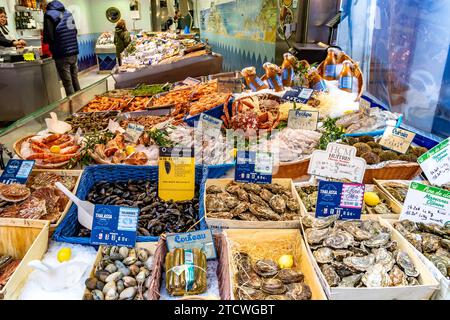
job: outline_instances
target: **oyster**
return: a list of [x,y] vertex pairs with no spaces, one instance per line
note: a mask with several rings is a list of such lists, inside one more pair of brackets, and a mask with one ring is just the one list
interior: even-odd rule
[[272,210],[269,208],[256,204],[251,204],[249,207],[250,212],[258,218],[260,218],[275,221],[280,221],[281,217]]
[[300,205],[298,201],[296,200],[290,199],[286,201],[286,205],[288,209],[292,211],[297,212],[300,210]]
[[278,278],[285,284],[289,284],[293,283],[302,282],[304,279],[304,275],[300,272],[297,271],[293,269],[283,269],[278,272]]
[[237,290],[237,296],[238,296],[240,300],[263,300],[265,299],[267,295],[263,292],[260,290],[245,286],[239,286]]
[[247,272],[251,272],[252,270],[251,258],[250,257],[246,252],[237,252],[233,254],[233,260],[237,265],[239,270],[244,270]]
[[433,234],[424,233],[423,235],[422,233],[422,248],[423,252],[428,253],[432,253],[436,251],[440,246],[440,242],[441,238],[440,237]]
[[274,278],[270,278],[263,281],[261,285],[261,290],[265,293],[269,294],[270,295],[277,295],[285,293],[287,289],[286,287],[280,279]]
[[209,194],[218,194],[223,193],[223,189],[219,186],[213,185],[210,186],[206,188],[206,193]]
[[243,201],[248,202],[249,200],[249,194],[243,189],[239,188],[237,191],[237,198],[241,201]]
[[338,286],[339,287],[356,287],[360,282],[362,278],[363,274],[355,274],[342,278],[342,279]]
[[212,211],[207,214],[207,215],[209,218],[218,219],[225,219],[230,220],[228,219],[233,219],[234,216],[235,215],[230,212],[212,212]]
[[317,229],[322,229],[327,228],[333,224],[333,223],[339,219],[339,215],[335,215],[329,216],[325,218],[314,218],[316,217],[310,215],[306,215],[303,220],[310,220],[307,222],[303,221],[303,222],[308,228],[309,226],[307,225],[311,225],[310,227],[314,228]]
[[391,241],[389,241],[386,245],[382,246],[389,251],[392,252],[393,252],[398,249],[398,245],[397,241],[393,240]]
[[388,243],[390,239],[390,233],[385,233],[381,232],[370,239],[362,242],[364,246],[366,246],[370,248],[378,248]]
[[238,194],[238,190],[241,190],[242,186],[233,181],[225,187],[225,191],[231,194],[237,195]]
[[327,282],[330,287],[337,287],[341,280],[340,278],[332,266],[328,264],[323,264],[325,265],[320,266],[320,268]]
[[246,270],[242,268],[238,270],[238,284],[241,285],[251,287],[255,289],[260,289],[261,287],[261,280],[258,276],[253,270],[249,271]]
[[266,297],[265,300],[290,300],[290,298],[285,295],[270,295]]
[[366,287],[386,287],[390,286],[391,282],[389,274],[386,271],[383,265],[381,264],[375,264],[368,268],[368,269],[362,278],[362,282],[364,283]]
[[237,198],[232,196],[227,193],[221,193],[217,194],[217,196],[218,199],[225,204],[228,209],[233,209],[240,203],[238,199]]
[[310,288],[307,284],[303,283],[295,283],[293,284],[289,284],[288,287],[288,291],[286,294],[287,297],[294,300],[307,300],[311,299],[312,295]]
[[384,248],[379,248],[377,249],[373,249],[372,252],[375,256],[375,262],[378,263],[382,264],[385,268],[388,273],[394,266],[396,261],[395,260],[390,252]]
[[313,256],[314,256],[317,262],[322,264],[331,263],[332,260],[333,262],[333,250],[327,247],[323,247],[313,252]]
[[244,221],[260,221],[257,217],[250,213],[246,212],[238,214],[239,219],[240,219]]
[[432,254],[434,255],[428,255],[427,257],[436,267],[445,277],[448,277],[449,276],[448,272],[448,268],[450,265],[450,259],[446,259],[445,257],[436,255],[437,254]]
[[251,183],[245,183],[247,184],[243,184],[243,186],[244,190],[250,193],[259,194],[261,193],[263,189],[260,185]]
[[270,191],[275,194],[279,194],[290,193],[286,188],[276,183],[272,183],[274,184],[269,184],[262,186],[264,187]]
[[270,200],[269,203],[270,207],[276,212],[280,214],[284,213],[286,210],[286,202],[282,196],[278,195],[274,195]]
[[247,211],[249,207],[249,204],[246,202],[239,202],[235,208],[230,211],[230,212],[233,216],[234,217],[238,216],[243,213]]
[[310,228],[312,229],[307,229],[305,232],[307,240],[309,244],[319,244],[327,237],[330,232],[330,230],[328,229],[320,229]]
[[273,193],[268,190],[264,188],[262,188],[261,193],[260,191],[259,195],[264,201],[269,202],[270,200],[274,195]]
[[323,242],[324,245],[335,249],[345,249],[349,247],[354,241],[354,240],[353,236],[349,233],[345,231],[337,230],[339,231],[333,231]]
[[416,278],[412,277],[408,277],[407,279],[409,287],[410,286],[415,286],[420,285],[419,281]]
[[408,284],[407,276],[406,275],[399,267],[396,266],[395,265],[389,273],[390,278],[392,287],[393,286],[407,286]]
[[334,250],[333,252],[333,256],[336,261],[341,262],[342,262],[344,258],[349,257],[354,255],[354,252],[353,252],[349,250]]
[[250,203],[255,204],[262,205],[260,206],[268,207],[268,205],[262,198],[255,194],[251,193],[249,193],[249,199]]
[[401,267],[406,274],[407,275],[411,277],[418,277],[420,273],[418,272],[413,263],[410,257],[407,253],[403,251],[399,251],[397,254],[396,259],[397,264]]
[[351,275],[354,274],[355,270],[354,269],[347,266],[343,263],[341,262],[333,261],[332,260],[331,265],[335,270],[339,277],[346,277]]
[[258,260],[253,266],[253,270],[259,275],[263,277],[269,277],[274,276],[278,273],[279,269],[278,264],[272,260],[264,259],[266,260]]
[[355,240],[359,241],[368,240],[372,238],[372,234],[369,232],[365,230],[359,228],[352,225],[343,225],[344,230],[348,232],[353,236]]
[[217,212],[224,212],[228,211],[228,208],[224,202],[215,194],[207,194],[205,199],[206,209],[208,213]]
[[450,251],[450,239],[441,239],[440,242],[440,244],[442,247],[443,248],[449,251]]
[[351,256],[351,257],[344,258],[343,263],[347,266],[358,271],[365,271],[367,270],[374,265],[375,261],[375,255],[373,254],[369,254],[369,255],[362,257]]

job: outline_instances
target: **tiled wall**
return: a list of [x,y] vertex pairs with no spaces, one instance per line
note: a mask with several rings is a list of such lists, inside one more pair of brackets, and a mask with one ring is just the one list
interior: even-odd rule
[[95,45],[97,40],[101,33],[93,33],[89,34],[78,35],[79,52],[80,51],[78,58],[78,66],[80,71],[87,69],[97,64],[96,60],[95,49]]

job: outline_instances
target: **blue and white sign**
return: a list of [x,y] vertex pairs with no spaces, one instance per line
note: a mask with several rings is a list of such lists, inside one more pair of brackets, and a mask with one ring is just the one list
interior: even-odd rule
[[17,183],[22,184],[26,184],[29,177],[35,164],[36,161],[11,159],[9,160],[7,165],[0,178],[0,183],[9,184]]
[[96,205],[95,208],[91,236],[91,244],[98,245],[113,245],[130,247],[134,247],[136,242],[136,235],[139,212],[138,208],[104,205]]
[[293,102],[306,104],[308,102],[312,95],[314,91],[313,89],[299,87],[295,87],[294,90],[287,91],[283,96],[282,99],[286,101],[290,101]]
[[177,234],[167,235],[166,239],[168,251],[170,251],[176,248],[183,248],[184,250],[188,250],[196,248],[203,250],[208,260],[210,259],[212,260],[217,258],[217,254],[211,230],[207,229],[208,230],[203,230]]
[[235,171],[235,182],[248,183],[269,184],[272,182],[273,164],[273,156],[271,153],[244,151],[237,151],[237,159]]
[[327,216],[339,214],[342,220],[360,219],[364,201],[365,184],[355,183],[347,183],[327,181],[320,181],[319,186],[319,191],[316,208],[316,217],[327,217]]

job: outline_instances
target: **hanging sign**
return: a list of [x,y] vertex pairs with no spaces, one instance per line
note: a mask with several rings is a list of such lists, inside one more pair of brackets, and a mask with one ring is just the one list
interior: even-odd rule
[[315,90],[307,88],[303,88],[299,87],[301,88],[295,88],[294,90],[290,90],[285,93],[282,98],[283,100],[288,101],[306,104],[308,102],[312,95],[314,91]]
[[169,235],[166,236],[166,239],[168,251],[178,248],[182,248],[185,250],[190,250],[196,248],[201,249],[205,254],[207,259],[212,260],[217,258],[217,254],[211,230],[207,229],[208,230],[203,230],[177,234]]
[[136,235],[139,212],[138,208],[104,205],[95,205],[92,228],[91,235],[91,244],[96,245],[111,245],[118,246],[135,247],[136,241]]
[[290,110],[288,120],[288,127],[292,129],[314,130],[318,129],[317,128],[319,117],[319,111],[295,110]]
[[268,184],[272,183],[273,163],[273,155],[270,153],[262,152],[242,151],[238,151],[235,172],[235,182],[249,183]]
[[165,201],[180,201],[193,200],[195,193],[195,165],[194,148],[169,148],[161,147],[159,155],[159,166],[158,189],[158,193],[160,198]]
[[129,123],[125,132],[124,135],[125,140],[129,142],[136,143],[137,143],[139,139],[142,135],[144,132],[145,128],[146,127],[135,123]]
[[0,177],[0,183],[9,184],[19,183],[20,184],[26,184],[35,164],[35,160],[26,160],[10,159],[7,164],[5,169]]
[[382,146],[392,150],[400,153],[405,154],[413,141],[416,134],[412,132],[402,129],[389,126],[386,129],[382,138],[379,143]]
[[408,220],[416,222],[429,223],[433,223],[442,226],[450,227],[450,191],[426,185],[416,182],[411,182],[403,207],[402,212],[400,216],[400,220]]
[[349,219],[360,219],[364,201],[365,184],[355,183],[346,183],[327,181],[320,181],[319,185],[318,196],[316,207],[316,217],[327,217],[327,216],[339,214],[340,218],[344,220]]
[[326,151],[318,150],[314,151],[311,157],[308,170],[308,174],[321,177],[343,180],[349,180],[347,181],[362,183],[366,168],[366,161],[362,158],[356,157],[356,153],[357,151],[355,147],[334,143],[329,143]]
[[450,183],[450,138],[448,138],[442,142],[420,157],[419,156],[418,161],[428,180],[434,185],[441,186]]

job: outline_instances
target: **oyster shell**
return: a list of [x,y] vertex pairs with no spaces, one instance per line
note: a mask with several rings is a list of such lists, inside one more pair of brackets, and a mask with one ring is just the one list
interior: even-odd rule
[[287,288],[280,279],[274,278],[264,279],[261,285],[261,290],[265,293],[266,293],[270,295],[278,295],[282,294],[286,292]]
[[265,188],[262,188],[261,192],[257,194],[259,194],[259,195],[264,201],[269,202],[270,200],[274,195],[274,194]]
[[260,197],[258,195],[251,193],[249,193],[249,199],[250,203],[255,204],[262,205],[260,206],[268,207],[267,203]]
[[260,221],[257,217],[252,214],[247,212],[243,212],[243,213],[238,214],[239,219],[243,220],[244,221]]
[[250,212],[258,218],[260,218],[275,221],[280,221],[281,217],[272,210],[270,208],[266,207],[256,204],[251,204],[249,207]]
[[384,248],[379,248],[377,249],[373,249],[372,252],[375,256],[375,262],[378,263],[382,264],[385,268],[388,273],[394,266],[396,261],[390,252]]
[[240,301],[241,300],[263,300],[265,299],[267,295],[263,292],[260,290],[245,286],[239,286],[237,290],[237,295]]
[[323,247],[313,252],[313,256],[314,256],[317,262],[322,264],[331,263],[332,260],[333,262],[333,250],[327,247]]
[[330,287],[337,287],[341,280],[340,278],[332,266],[328,264],[323,264],[320,268],[327,282]]
[[235,197],[230,195],[227,193],[220,193],[216,195],[218,199],[225,204],[228,209],[233,209],[239,204],[240,204],[239,200]]
[[223,193],[223,189],[219,186],[213,185],[210,186],[206,188],[206,193],[209,194],[216,194]]
[[399,251],[397,254],[396,259],[397,264],[401,267],[406,274],[407,275],[411,277],[418,277],[420,273],[418,272],[413,263],[410,257],[407,253],[403,251]]
[[286,295],[270,295],[266,297],[265,300],[292,300]]
[[252,271],[252,265],[250,256],[245,252],[237,252],[233,254],[233,262],[234,260],[237,265],[237,268],[240,270],[244,270],[248,273]]
[[349,250],[334,250],[333,252],[333,256],[336,261],[341,262],[342,262],[344,258],[349,257],[354,255],[354,252],[353,252]]
[[391,285],[394,286],[407,286],[408,284],[407,276],[406,275],[398,266],[394,266],[390,272],[389,271],[389,275],[391,280]]
[[307,300],[311,299],[312,295],[310,288],[307,284],[303,283],[295,283],[293,284],[289,284],[288,287],[288,291],[286,294],[287,297],[294,300]]
[[386,271],[383,265],[381,264],[374,264],[369,268],[363,276],[362,278],[362,282],[364,283],[366,287],[386,287],[390,286],[391,282],[389,274]]
[[272,260],[264,259],[266,260],[258,260],[253,266],[253,270],[259,275],[263,277],[269,277],[274,276],[278,273],[279,269],[279,267],[277,263]]
[[393,252],[398,249],[398,245],[397,241],[393,240],[391,241],[389,241],[386,245],[382,246],[389,251],[392,252]]
[[312,245],[313,244],[318,244],[322,243],[325,238],[327,237],[330,232],[330,230],[328,229],[320,229],[310,228],[305,231],[307,242]]
[[278,278],[285,284],[289,284],[293,283],[302,282],[304,279],[304,275],[300,272],[297,271],[293,269],[283,269],[278,272]]
[[446,278],[447,277],[449,276],[448,271],[450,269],[448,269],[450,265],[449,260],[442,256],[439,256],[435,254],[431,255],[426,256]]
[[230,211],[230,212],[233,216],[234,217],[238,216],[248,210],[249,206],[250,205],[246,202],[239,202],[235,208]]
[[340,215],[327,216],[329,217],[323,218],[316,218],[312,215],[307,214],[303,217],[302,222],[305,226],[305,227],[309,228],[322,229],[327,228],[333,224],[334,222],[338,220],[339,216]]
[[228,208],[224,202],[215,194],[207,194],[205,198],[206,210],[208,213],[215,212],[227,212]]
[[343,263],[341,262],[333,261],[332,260],[331,265],[335,270],[339,277],[346,277],[351,275],[354,274],[355,270],[347,266]]
[[375,255],[373,254],[369,254],[369,255],[361,257],[353,256],[345,258],[344,257],[343,263],[347,266],[358,271],[366,271],[375,264]]
[[436,251],[440,246],[440,242],[441,238],[440,237],[433,234],[425,233],[423,234],[422,235],[422,248],[423,252],[428,253],[432,253]]
[[261,280],[258,276],[253,270],[249,271],[243,270],[245,269],[240,269],[238,272],[237,277],[238,283],[239,285],[251,287],[255,289],[260,289],[261,287]]
[[366,246],[370,248],[378,248],[388,243],[390,239],[390,233],[385,233],[381,232],[370,239],[362,242],[364,246]]
[[280,214],[284,213],[286,210],[286,202],[282,196],[278,195],[274,195],[270,200],[269,203],[270,207],[276,212]]
[[338,286],[339,287],[356,287],[360,282],[363,276],[363,275],[361,272],[360,274],[356,274],[345,277],[344,276]]
[[255,194],[259,194],[261,193],[263,189],[260,185],[251,183],[245,183],[247,184],[243,184],[243,186],[244,190],[250,193],[250,192]]
[[415,286],[420,285],[419,281],[416,278],[412,277],[408,277],[407,279],[409,287],[410,286]]
[[354,241],[354,240],[353,236],[349,233],[345,231],[337,230],[339,231],[333,231],[323,242],[324,245],[335,249],[345,249],[352,245]]
[[217,219],[225,219],[229,220],[233,219],[234,216],[235,215],[230,212],[210,212],[206,215],[210,218]]
[[288,209],[292,211],[297,212],[300,210],[300,205],[298,201],[293,199],[290,199],[286,201],[286,205]]

